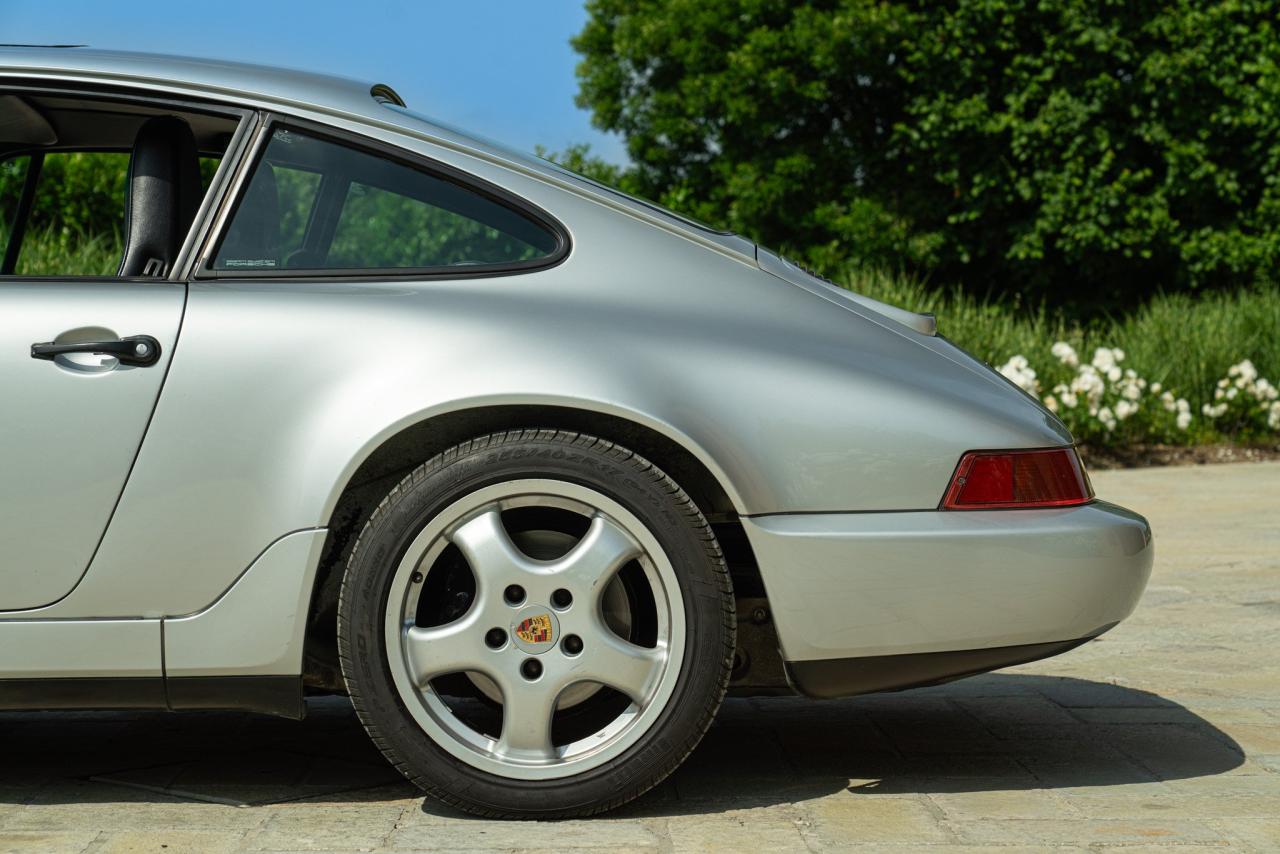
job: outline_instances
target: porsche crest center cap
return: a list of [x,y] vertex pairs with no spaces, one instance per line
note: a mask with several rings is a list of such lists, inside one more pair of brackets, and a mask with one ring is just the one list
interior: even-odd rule
[[550,609],[543,605],[523,609],[517,616],[511,625],[511,635],[517,647],[527,653],[536,654],[544,652],[553,647],[559,636],[559,628],[557,619]]

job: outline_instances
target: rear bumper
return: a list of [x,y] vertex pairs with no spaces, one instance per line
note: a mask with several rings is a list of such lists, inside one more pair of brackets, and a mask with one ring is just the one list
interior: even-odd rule
[[[775,515],[742,519],[768,594],[783,654],[793,675],[822,672],[821,662],[840,670],[835,660],[940,653],[992,652],[977,661],[999,661],[998,648],[1059,644],[1063,649],[1099,634],[1131,614],[1149,578],[1154,555],[1150,527],[1141,516],[1103,501],[1075,508],[1042,510]],[[952,657],[963,675],[1056,653],[1033,651],[1008,651],[1013,660],[979,666],[963,656]],[[922,681],[938,681],[947,675],[937,672]]]

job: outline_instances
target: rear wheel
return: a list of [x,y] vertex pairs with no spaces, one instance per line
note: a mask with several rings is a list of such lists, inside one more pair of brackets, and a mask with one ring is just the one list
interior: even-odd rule
[[611,808],[639,795],[673,771],[699,741],[719,706],[732,664],[735,610],[724,561],[706,520],[679,487],[649,462],[609,442],[578,434],[544,430],[500,433],[456,446],[423,465],[393,489],[367,523],[348,563],[339,604],[339,646],[344,675],[359,717],[383,752],[407,777],[444,802],[484,815],[542,817],[583,815]]

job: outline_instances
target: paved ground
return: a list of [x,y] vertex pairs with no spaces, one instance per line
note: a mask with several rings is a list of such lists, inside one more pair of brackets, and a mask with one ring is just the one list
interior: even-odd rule
[[472,820],[423,803],[372,751],[345,704],[325,700],[303,724],[240,715],[84,714],[0,714],[0,851],[183,851],[490,849],[824,850],[841,848],[980,851],[1187,848],[1280,851],[1280,462],[1102,473],[1095,478],[1099,494],[1147,513],[1158,534],[1158,561],[1152,584],[1134,617],[1099,641],[1056,659],[920,692],[820,703],[792,700],[731,701],[695,756],[666,785],[620,813],[591,821],[532,824]]

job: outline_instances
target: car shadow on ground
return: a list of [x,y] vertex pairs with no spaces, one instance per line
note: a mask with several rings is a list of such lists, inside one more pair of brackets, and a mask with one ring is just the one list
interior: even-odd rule
[[931,688],[829,701],[783,698],[728,701],[716,723],[693,756],[666,784],[625,809],[635,815],[670,815],[810,800],[844,790],[858,796],[1100,787],[1210,776],[1241,766],[1244,752],[1230,737],[1186,708],[1150,692],[1077,678],[1014,674],[991,674]]
[[[844,791],[860,795],[1099,787],[1210,776],[1232,770],[1245,760],[1240,746],[1206,720],[1157,694],[1085,679],[1016,674],[991,674],[933,688],[832,701],[779,698],[729,699],[699,748],[670,779],[617,815],[639,817],[703,813],[808,800]],[[54,803],[182,800],[253,806],[299,800],[339,803],[406,799],[417,795],[372,747],[345,699],[309,700],[307,720],[297,722],[233,713],[0,713],[0,803]],[[428,800],[421,809],[435,815],[461,815]]]

